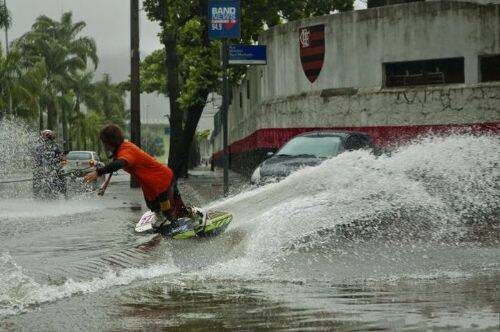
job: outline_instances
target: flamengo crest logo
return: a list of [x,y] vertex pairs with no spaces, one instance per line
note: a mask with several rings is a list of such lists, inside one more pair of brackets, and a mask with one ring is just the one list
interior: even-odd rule
[[310,46],[310,30],[307,28],[305,28],[301,30],[299,39],[300,37],[301,48],[305,48]]
[[306,76],[311,83],[315,82],[320,73],[323,66],[325,52],[324,25],[318,25],[314,26],[299,29],[299,39],[301,63]]

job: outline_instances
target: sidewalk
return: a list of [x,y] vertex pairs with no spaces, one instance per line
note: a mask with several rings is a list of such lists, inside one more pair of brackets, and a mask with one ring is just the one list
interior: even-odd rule
[[[198,167],[189,171],[189,177],[186,179],[178,179],[178,186],[182,196],[187,205],[191,205],[202,206],[207,204],[212,201],[219,199],[223,197],[223,169],[217,168],[212,172],[209,167]],[[229,171],[229,188],[230,194],[232,194],[240,191],[242,187],[249,185],[249,180],[238,174],[232,171]]]

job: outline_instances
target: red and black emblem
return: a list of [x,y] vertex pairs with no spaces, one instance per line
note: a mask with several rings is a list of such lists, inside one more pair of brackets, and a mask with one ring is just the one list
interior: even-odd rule
[[325,38],[324,25],[318,25],[314,26],[299,29],[299,34],[300,54],[302,66],[307,77],[312,84],[315,81],[319,75],[323,66],[325,51]]

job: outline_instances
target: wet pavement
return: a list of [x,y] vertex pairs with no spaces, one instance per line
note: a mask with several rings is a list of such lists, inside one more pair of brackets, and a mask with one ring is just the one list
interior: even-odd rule
[[211,209],[227,210],[234,214],[234,220],[225,233],[212,239],[170,240],[134,234],[133,227],[145,209],[141,190],[129,188],[127,174],[115,175],[108,192],[101,199],[93,194],[77,194],[67,200],[36,201],[31,198],[29,185],[0,185],[0,330],[9,331],[261,330],[418,331],[498,331],[500,327],[500,246],[498,140],[456,137],[423,142],[395,153],[389,158],[378,158],[362,153],[345,154],[318,167],[305,169],[279,183],[257,188],[250,187],[244,178],[231,173],[231,197],[222,198],[222,172],[197,169],[178,183],[185,201]]

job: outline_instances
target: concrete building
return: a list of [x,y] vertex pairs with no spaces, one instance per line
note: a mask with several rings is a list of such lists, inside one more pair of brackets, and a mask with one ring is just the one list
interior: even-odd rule
[[[239,86],[233,87],[233,97],[229,112],[230,165],[233,169],[248,172],[260,162],[268,151],[274,151],[290,138],[302,132],[317,129],[345,129],[370,133],[378,145],[388,145],[430,131],[440,132],[456,128],[467,128],[471,130],[500,132],[500,5],[450,1],[431,1],[398,4],[336,14],[292,22],[272,28],[261,35],[259,43],[268,46],[268,65],[251,68]],[[222,135],[220,131],[220,117],[216,115],[214,134],[214,160],[220,161],[222,153]]]

